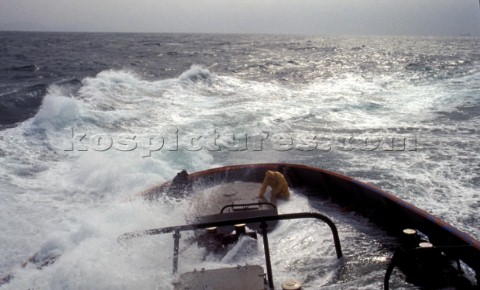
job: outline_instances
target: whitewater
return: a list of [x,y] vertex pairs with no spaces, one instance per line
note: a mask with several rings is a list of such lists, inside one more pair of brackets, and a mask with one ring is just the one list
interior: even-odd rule
[[[143,200],[138,193],[172,178],[183,169],[192,172],[226,165],[256,163],[286,162],[310,165],[341,173],[375,185],[441,218],[476,238],[480,239],[480,160],[478,154],[480,147],[480,38],[420,38],[396,37],[370,38],[236,35],[0,33],[2,62],[0,72],[0,196],[0,277],[15,272],[15,278],[1,289],[170,289],[172,237],[140,239],[125,246],[117,243],[117,237],[126,232],[186,223],[191,199],[173,200],[165,197],[153,202]],[[42,269],[20,266],[35,253],[60,255],[57,262]],[[281,204],[279,210],[285,212],[311,209],[302,192],[294,192],[295,198],[289,203]],[[201,269],[202,249],[188,248],[180,269],[189,271],[192,264]],[[351,284],[338,287],[381,287],[370,278],[384,275],[380,268]],[[281,267],[295,262],[286,253],[275,260],[280,277],[287,276],[288,268]],[[342,228],[341,235],[366,242],[363,231],[353,228]],[[320,243],[320,248],[302,247],[299,254],[306,259],[327,246]],[[368,245],[380,254],[372,259],[388,260],[388,254],[376,242]],[[284,239],[293,226],[286,224],[273,238]],[[240,244],[225,260],[235,264],[236,252],[244,250]],[[332,277],[325,273],[315,282],[327,285]],[[323,261],[329,269],[335,268],[334,256]],[[369,241],[382,234],[371,231]],[[310,236],[307,228],[299,237]]]

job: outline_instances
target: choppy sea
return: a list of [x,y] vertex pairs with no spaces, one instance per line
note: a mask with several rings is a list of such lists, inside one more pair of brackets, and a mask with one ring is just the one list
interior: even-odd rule
[[[187,208],[181,201],[147,203],[135,194],[170,179],[183,169],[191,172],[224,165],[271,162],[300,163],[332,170],[375,185],[441,218],[476,238],[480,239],[480,39],[465,37],[450,38],[390,37],[342,37],[250,35],[51,33],[0,32],[0,277],[15,271],[15,280],[3,287],[15,289],[131,289],[163,289],[161,280],[170,277],[170,261],[159,262],[160,256],[151,252],[163,246],[150,239],[144,240],[136,250],[129,250],[116,244],[116,237],[124,232],[183,223]],[[62,254],[57,263],[45,268],[21,267],[21,263],[39,251]],[[353,287],[372,287],[371,281],[361,278]],[[304,248],[305,257],[314,255],[316,250]]]

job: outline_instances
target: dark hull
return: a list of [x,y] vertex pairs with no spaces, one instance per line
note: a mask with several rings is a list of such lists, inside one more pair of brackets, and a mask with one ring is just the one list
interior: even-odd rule
[[[237,181],[252,182],[262,182],[267,170],[276,170],[281,171],[287,169],[287,178],[291,186],[301,188],[313,194],[324,196],[350,210],[358,212],[367,217],[374,223],[394,236],[400,236],[404,228],[414,228],[427,235],[431,243],[435,246],[441,247],[443,252],[451,258],[461,260],[477,272],[477,278],[480,273],[480,242],[438,218],[378,188],[343,175],[317,168],[302,165],[278,163],[259,164],[228,166],[193,173],[189,175],[189,180],[196,184],[217,184]],[[144,192],[143,195],[147,198],[154,198],[162,192],[167,191],[170,186],[170,181]]]

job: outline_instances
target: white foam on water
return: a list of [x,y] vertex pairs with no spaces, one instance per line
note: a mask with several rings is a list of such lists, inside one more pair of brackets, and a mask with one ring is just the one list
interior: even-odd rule
[[92,210],[85,210],[80,214],[60,222],[57,226],[57,231],[48,237],[40,249],[49,252],[56,251],[62,255],[57,262],[41,270],[28,266],[23,269],[16,269],[15,279],[7,286],[12,289],[25,288],[34,285],[40,289],[69,289],[88,288],[92,289],[133,288],[139,287],[151,289],[156,289],[158,285],[162,285],[161,281],[170,281],[172,241],[170,236],[137,239],[118,242],[117,238],[123,233],[137,230],[185,223],[182,213],[182,203],[171,204],[148,203],[138,198],[128,201],[105,205]]
[[[172,239],[152,237],[136,241],[131,247],[118,245],[115,238],[122,232],[183,223],[183,203],[148,203],[131,197],[137,193],[171,178],[183,168],[191,172],[229,164],[287,161],[323,167],[371,182],[441,217],[475,236],[480,236],[478,229],[478,143],[478,116],[454,122],[438,119],[441,113],[457,112],[463,106],[478,106],[478,75],[462,77],[447,83],[427,83],[415,84],[382,77],[373,80],[352,75],[346,75],[301,85],[287,85],[274,82],[268,83],[218,75],[196,65],[176,78],[154,81],[144,80],[133,72],[108,70],[83,80],[79,92],[72,97],[51,86],[38,115],[16,127],[0,131],[0,200],[0,232],[0,274],[17,272],[10,289],[131,288],[157,288],[164,278],[170,279]],[[317,224],[285,222],[272,234],[273,244],[275,271],[280,279],[315,271],[307,285],[329,284],[338,269],[328,230],[317,239]],[[353,134],[360,139],[366,137],[416,137],[416,150],[342,150],[338,145],[323,151],[278,150],[274,136],[308,137],[313,134],[327,135],[330,141]],[[30,267],[22,269],[19,265],[41,249],[63,252],[58,262],[41,270]],[[258,144],[250,143],[246,150],[226,150],[232,134],[246,134],[251,138],[269,135],[262,150],[255,150]],[[233,263],[252,250],[248,241],[244,241],[222,262]],[[307,201],[296,196],[291,202],[281,205],[284,211],[310,210]],[[343,227],[340,232],[358,243],[370,243],[355,228]],[[217,144],[224,148],[220,151],[210,150],[215,133],[221,134]],[[309,269],[308,264],[325,263],[327,271]],[[189,250],[193,257],[202,257],[203,251],[194,247]],[[137,144],[134,149],[121,142],[129,138]],[[253,260],[260,263],[263,257],[259,249]],[[381,274],[376,272],[365,278],[364,282]],[[378,253],[383,253],[379,243],[373,243]],[[181,262],[181,270],[188,270],[189,264]],[[298,227],[307,229],[290,236]],[[78,142],[78,137],[85,134],[85,142]],[[313,254],[324,252],[319,261]],[[207,261],[213,265],[222,261]]]

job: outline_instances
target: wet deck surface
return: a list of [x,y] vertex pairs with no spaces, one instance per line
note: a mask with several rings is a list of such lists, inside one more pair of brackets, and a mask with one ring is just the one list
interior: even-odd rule
[[191,210],[192,216],[196,217],[201,216],[216,214],[220,213],[221,209],[226,205],[231,204],[236,201],[243,200],[246,202],[258,201],[258,192],[261,185],[260,183],[246,182],[236,182],[232,183],[228,183],[206,188],[199,187],[194,189],[195,194],[192,197]]

